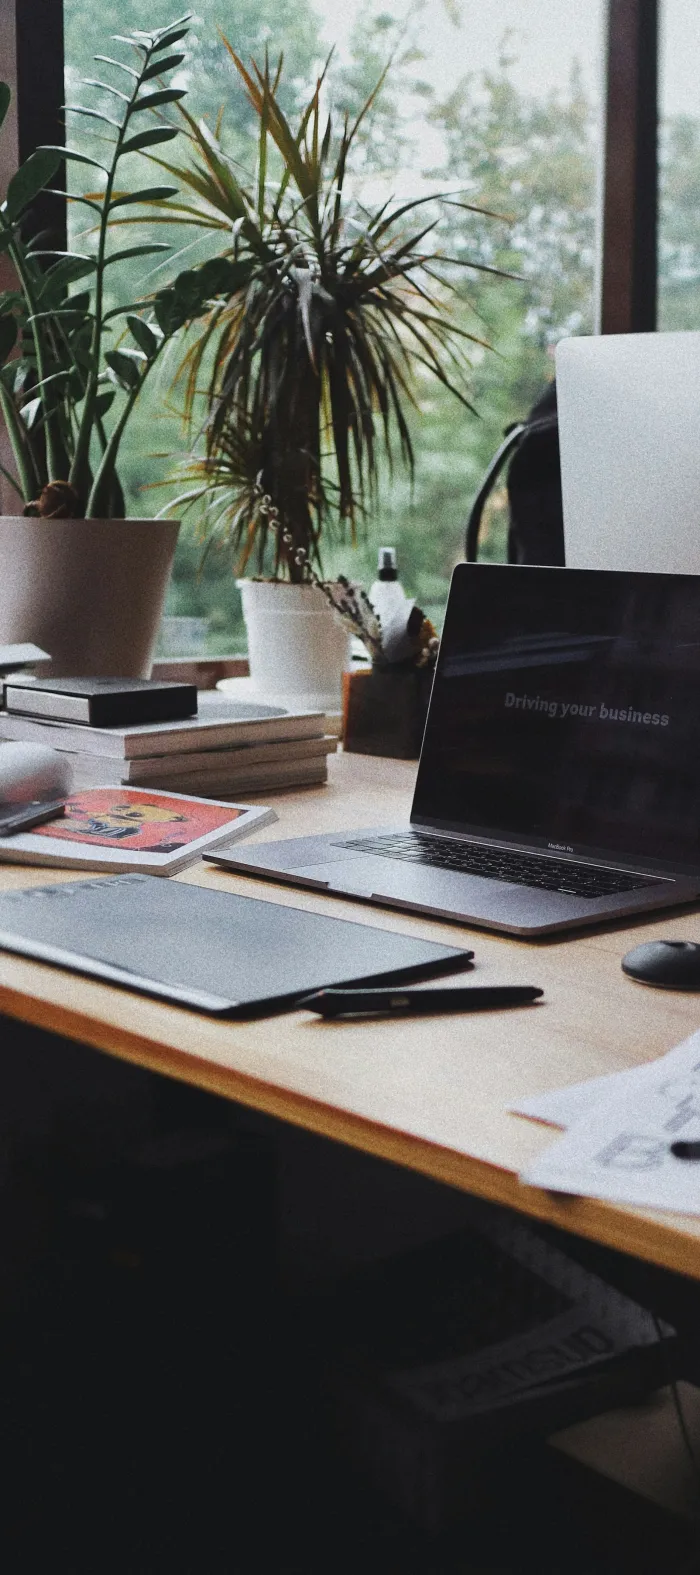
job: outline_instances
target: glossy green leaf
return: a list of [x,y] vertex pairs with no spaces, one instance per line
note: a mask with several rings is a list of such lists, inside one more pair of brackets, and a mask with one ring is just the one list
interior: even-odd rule
[[40,416],[42,408],[42,401],[40,397],[35,397],[20,409],[19,415],[27,430],[32,430]]
[[116,390],[112,387],[99,393],[96,400],[96,415],[98,420],[101,420],[108,411],[113,403],[116,396]]
[[77,105],[65,105],[64,108],[66,112],[76,113],[101,122],[111,126],[117,130],[121,130],[121,123],[113,118],[100,111],[85,106]]
[[183,63],[186,57],[181,52],[167,57],[161,61],[157,61],[146,70],[143,74],[142,80],[145,82],[153,78],[163,74],[167,71],[175,69]]
[[124,317],[127,312],[137,312],[143,309],[144,304],[143,300],[132,301],[132,302],[115,307],[105,313],[102,320],[104,325],[111,323],[115,318]]
[[139,73],[131,67],[112,57],[108,57],[99,53],[93,57],[98,63],[105,63],[121,70],[130,76],[133,80],[138,80]]
[[95,272],[97,265],[95,258],[76,255],[67,255],[55,264],[49,271],[47,275],[47,283],[53,291],[57,286],[62,289],[66,286],[81,279]]
[[81,86],[92,87],[111,94],[127,104],[130,102],[129,96],[114,86],[99,79],[93,79],[83,78],[81,81]]
[[86,206],[99,216],[101,217],[102,213],[102,204],[92,200],[84,196],[79,196],[75,194],[70,194],[68,198],[69,203]]
[[133,193],[126,193],[113,199],[110,205],[111,209],[128,205],[158,201],[163,201],[172,196],[177,195],[178,188],[171,186],[157,186],[149,188],[145,188]]
[[55,173],[60,163],[60,157],[54,150],[47,148],[39,148],[29,157],[11,179],[8,185],[5,214],[5,219],[11,222],[21,214],[47,185]]
[[134,353],[129,353],[123,350],[106,351],[105,361],[117,378],[121,386],[130,390],[138,386],[142,375],[139,361]]
[[161,346],[163,336],[162,331],[158,333],[142,318],[129,314],[125,320],[136,343],[150,361],[153,358]]
[[17,397],[23,393],[27,378],[35,373],[35,365],[23,355],[20,359],[13,359],[6,368],[7,372],[12,374],[12,390]]
[[57,306],[33,314],[27,318],[27,323],[38,322],[49,319],[53,321],[62,321],[65,326],[70,327],[70,322],[83,324],[89,320],[86,316],[85,307],[67,306]]
[[[162,34],[158,39],[155,49],[158,52],[162,51],[179,42],[186,37],[189,31],[189,26],[181,26],[174,23],[170,29]],[[182,19],[184,23],[191,21],[191,15]]]
[[186,96],[186,89],[166,88],[147,95],[143,98],[138,100],[133,109],[132,113],[155,109],[170,103],[177,102]]
[[122,154],[140,150],[153,145],[160,144],[173,140],[179,133],[179,128],[161,127],[154,127],[135,135],[123,143],[121,150]]
[[79,151],[65,147],[56,145],[43,145],[48,149],[58,154],[61,161],[65,159],[95,168],[106,174],[108,173],[107,167],[102,164],[97,160]]
[[136,47],[146,54],[146,44],[135,36],[121,35],[111,35],[112,41],[120,42],[131,47]]
[[105,267],[128,259],[157,254],[172,250],[166,243],[153,243],[138,245],[113,253],[106,258]]
[[219,297],[229,298],[249,283],[251,275],[250,264],[225,258],[212,258],[196,269],[186,270],[179,274],[173,284],[158,292],[155,298],[154,307],[157,321],[163,332],[169,335],[178,328],[202,315],[212,301]]

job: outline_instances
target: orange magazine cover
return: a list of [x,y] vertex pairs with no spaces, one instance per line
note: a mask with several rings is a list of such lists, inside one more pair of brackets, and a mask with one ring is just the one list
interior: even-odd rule
[[260,806],[230,804],[185,795],[118,786],[85,790],[67,796],[65,816],[3,841],[0,857],[11,861],[85,868],[135,870],[171,874],[197,858],[204,850],[229,842],[276,819],[274,811]]

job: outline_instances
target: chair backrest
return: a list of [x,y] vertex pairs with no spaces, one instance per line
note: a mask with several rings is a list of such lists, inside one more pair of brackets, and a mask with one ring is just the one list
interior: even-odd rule
[[556,388],[553,382],[532,409],[526,420],[509,428],[487,471],[471,510],[466,528],[465,555],[467,561],[477,561],[480,529],[486,502],[504,465],[510,459],[507,484],[509,506],[508,563],[564,565],[564,536],[556,394]]

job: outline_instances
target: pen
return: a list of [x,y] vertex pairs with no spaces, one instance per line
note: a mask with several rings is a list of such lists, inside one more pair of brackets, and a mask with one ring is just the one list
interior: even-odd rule
[[63,816],[65,812],[65,799],[48,801],[44,800],[12,803],[0,802],[0,837],[5,838]]
[[428,990],[403,990],[399,988],[329,988],[320,990],[298,1001],[296,1007],[308,1009],[325,1017],[344,1015],[382,1014],[390,1016],[429,1015],[442,1012],[465,1012],[522,1005],[534,1002],[544,993],[541,988],[526,986],[494,987],[476,987],[437,988]]

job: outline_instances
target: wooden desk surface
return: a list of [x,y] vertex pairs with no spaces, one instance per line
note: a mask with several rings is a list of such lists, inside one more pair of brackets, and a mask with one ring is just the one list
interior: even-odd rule
[[[530,943],[245,879],[199,863],[178,879],[361,920],[370,925],[475,948],[475,983],[533,983],[546,990],[543,1004],[506,1012],[383,1023],[327,1023],[300,1012],[246,1025],[216,1021],[46,966],[0,953],[0,1011],[152,1070],[170,1075],[577,1233],[700,1279],[700,1219],[614,1207],[594,1200],[558,1196],[520,1185],[518,1168],[552,1138],[552,1130],[506,1113],[514,1098],[637,1064],[664,1053],[700,1023],[700,998],[644,989],[622,976],[619,959],[630,946],[652,936],[667,934],[700,940],[700,913],[693,912],[564,941]],[[409,811],[414,767],[354,755],[330,760],[330,787],[274,796],[279,822],[258,834],[258,839],[405,821]],[[73,872],[0,865],[0,890],[78,878]]]

